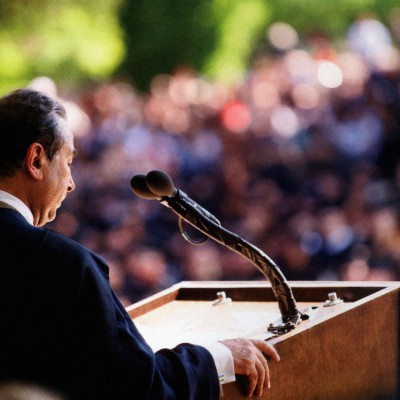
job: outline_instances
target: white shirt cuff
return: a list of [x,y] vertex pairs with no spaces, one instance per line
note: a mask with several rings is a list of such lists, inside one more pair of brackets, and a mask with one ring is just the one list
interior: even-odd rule
[[223,384],[235,381],[235,376],[233,358],[230,350],[226,346],[221,343],[217,342],[207,342],[203,343],[197,343],[206,348],[211,354],[214,360],[218,374],[219,378],[220,384]]

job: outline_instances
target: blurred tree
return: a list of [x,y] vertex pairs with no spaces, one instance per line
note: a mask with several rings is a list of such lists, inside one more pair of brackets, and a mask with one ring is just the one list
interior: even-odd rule
[[245,71],[247,63],[255,44],[255,40],[260,32],[264,29],[270,18],[269,3],[264,0],[214,0],[212,9],[218,34],[214,51],[208,55],[207,59],[202,63],[202,71],[208,75],[210,75],[219,80],[228,81],[235,79]]
[[126,0],[120,12],[122,25],[126,34],[127,55],[120,69],[121,73],[127,73],[133,80],[136,86],[141,89],[146,89],[153,76],[162,73],[170,73],[178,66],[184,65],[201,71],[205,58],[214,50],[217,39],[217,28],[214,17],[211,12],[213,0],[187,0],[183,1],[169,0]]
[[300,33],[307,36],[316,32],[324,32],[332,39],[343,37],[350,23],[363,13],[368,13],[373,14],[383,22],[389,24],[390,14],[393,9],[398,8],[400,4],[398,0],[333,0],[329,1],[309,0],[286,0],[284,8],[280,0],[267,0],[271,7],[271,16],[273,21],[282,21],[290,24]]
[[243,0],[154,0],[150,2],[143,0],[126,0],[120,12],[121,22],[126,35],[127,55],[118,72],[129,76],[139,88],[146,90],[153,76],[162,73],[171,73],[177,66],[188,65],[205,74],[218,79],[229,80],[244,73],[253,50],[267,47],[265,35],[267,27],[273,22],[280,21],[291,24],[301,36],[308,36],[317,32],[325,34],[329,39],[334,40],[343,37],[350,23],[362,13],[371,12],[388,25],[391,10],[399,6],[398,0],[333,0],[329,1],[313,0]]
[[63,82],[69,85],[79,82],[83,78],[97,79],[109,76],[119,64],[124,56],[124,46],[122,34],[117,16],[117,11],[122,0],[65,0],[61,1],[51,0],[0,0],[0,92],[5,92],[25,84],[38,75],[45,75],[55,79],[59,83]]
[[120,70],[128,73],[140,89],[147,89],[149,83],[156,74],[163,73],[171,73],[178,66],[186,65],[213,77],[220,79],[236,77],[238,72],[242,72],[246,65],[246,61],[251,53],[252,43],[258,32],[266,24],[268,7],[265,0],[187,0],[183,1],[169,0],[155,0],[151,2],[132,0],[126,0],[124,5],[121,9],[121,21],[126,33],[127,51],[127,56]]
[[187,66],[217,79],[224,80],[235,78],[245,72],[251,55],[255,48],[265,50],[267,46],[265,35],[267,27],[273,22],[280,21],[290,23],[302,37],[321,31],[331,40],[343,36],[351,22],[364,12],[371,12],[388,25],[391,10],[400,7],[397,0],[287,0],[283,2],[279,0],[112,0],[0,0],[0,93],[25,84],[31,79],[39,75],[47,75],[58,83],[73,86],[83,80],[99,80],[118,75],[130,80],[140,89],[146,90],[152,78],[157,74],[173,72],[176,67]]

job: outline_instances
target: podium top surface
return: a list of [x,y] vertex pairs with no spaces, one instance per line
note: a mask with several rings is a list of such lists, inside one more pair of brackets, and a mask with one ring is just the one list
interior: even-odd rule
[[[182,342],[201,344],[205,340],[219,340],[237,337],[254,338],[278,342],[284,338],[295,335],[313,326],[347,311],[384,294],[400,287],[400,282],[294,282],[290,284],[300,312],[308,315],[309,319],[300,323],[296,329],[279,337],[267,331],[269,324],[278,322],[281,316],[278,305],[269,283],[254,281],[246,282],[182,282],[127,308],[129,314],[148,343],[155,351],[164,347],[170,348]],[[328,304],[333,292],[339,301],[334,304]],[[228,300],[220,302],[222,291]]]

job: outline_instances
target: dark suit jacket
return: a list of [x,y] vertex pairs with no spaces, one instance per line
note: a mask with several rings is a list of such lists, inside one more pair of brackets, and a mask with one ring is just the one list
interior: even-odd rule
[[192,345],[181,345],[173,350],[162,350],[154,354],[139,333],[109,285],[108,268],[103,259],[74,241],[50,230],[33,227],[15,210],[0,208],[0,380],[16,380],[28,383],[36,383],[56,390],[70,399],[100,400],[147,399],[197,399],[202,400],[219,399],[219,386],[216,369],[211,355],[205,348]]

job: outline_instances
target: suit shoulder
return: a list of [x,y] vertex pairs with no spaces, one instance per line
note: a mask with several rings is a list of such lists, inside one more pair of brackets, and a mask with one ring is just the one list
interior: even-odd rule
[[103,270],[108,270],[105,260],[101,256],[74,240],[50,229],[40,228],[43,232],[42,251],[49,257],[56,259],[61,259],[65,263],[75,265],[79,265],[83,267],[91,267],[94,263]]

